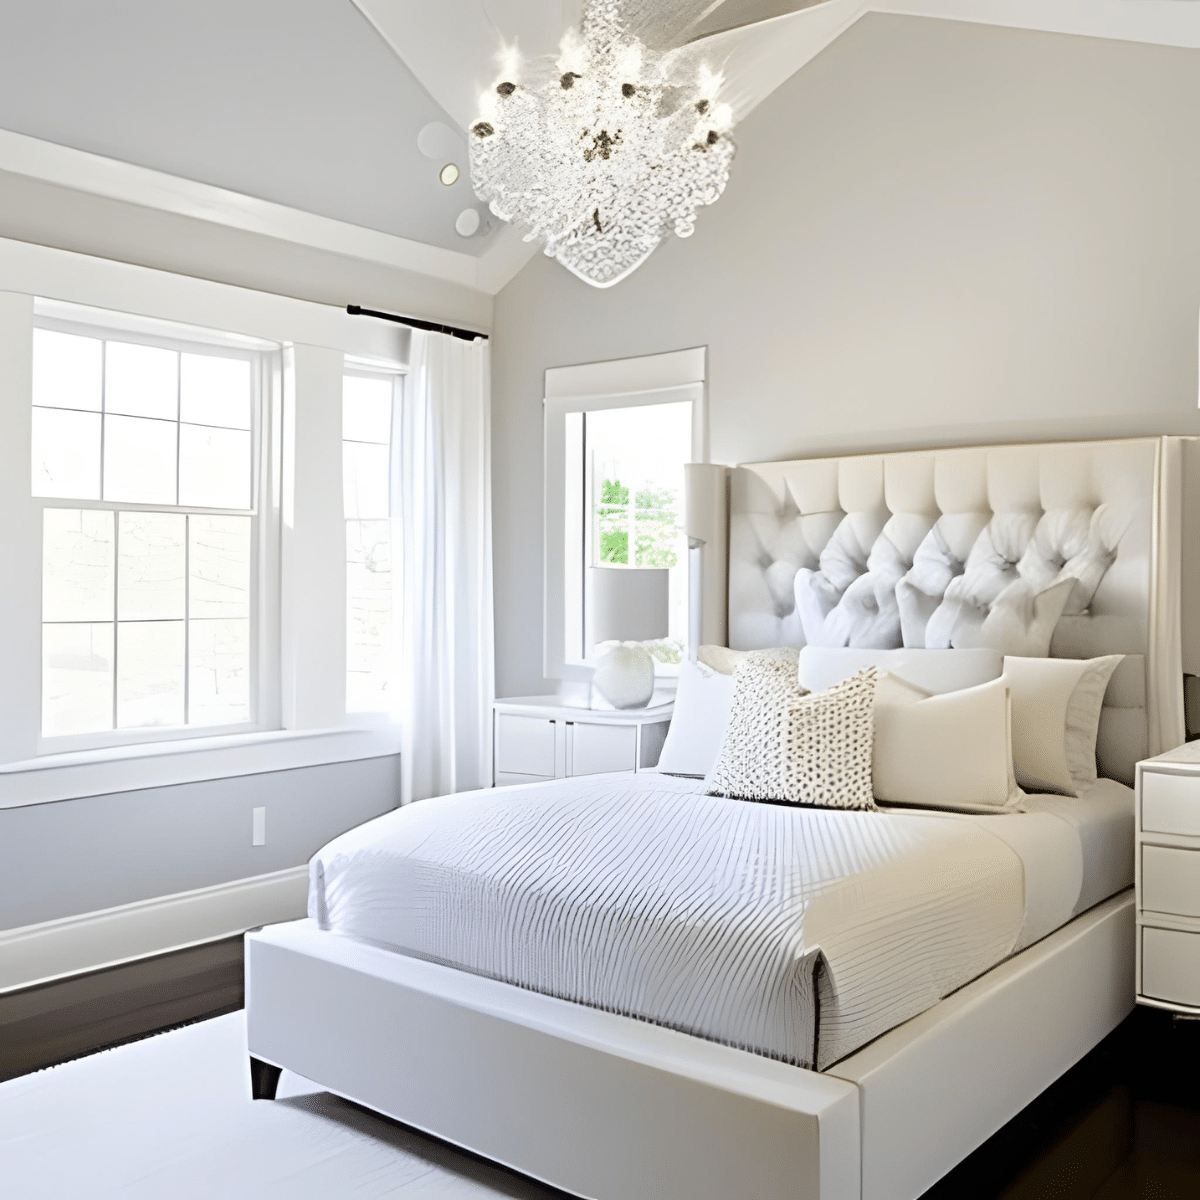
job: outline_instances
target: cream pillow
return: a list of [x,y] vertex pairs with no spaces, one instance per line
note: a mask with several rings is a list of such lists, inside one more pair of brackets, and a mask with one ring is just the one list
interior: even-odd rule
[[1096,747],[1101,709],[1109,681],[1123,655],[1114,655],[1085,660],[1041,658],[1005,657],[1003,679],[1012,697],[1013,758],[1017,781],[1024,790],[1078,796],[1097,780]]
[[971,688],[935,695],[890,675],[880,681],[876,697],[873,760],[873,790],[877,802],[972,812],[1007,812],[1023,810],[1024,796],[1014,780],[1009,696],[1003,678]]
[[729,722],[716,766],[709,778],[708,794],[744,799],[844,809],[874,809],[871,782],[873,707],[877,672],[872,666],[822,692],[807,693],[797,684],[795,662],[783,658],[752,654],[737,667]]
[[785,660],[795,667],[800,653],[799,648],[789,647],[776,647],[750,651],[732,649],[720,646],[705,644],[698,647],[698,663],[722,675],[731,676],[735,674],[737,667],[751,655],[763,656]]

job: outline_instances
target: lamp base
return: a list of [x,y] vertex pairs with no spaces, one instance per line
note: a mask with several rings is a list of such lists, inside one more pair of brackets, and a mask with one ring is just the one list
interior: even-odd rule
[[598,658],[592,680],[594,689],[616,709],[646,708],[654,694],[655,678],[654,660],[644,646],[635,642],[622,642],[611,648]]

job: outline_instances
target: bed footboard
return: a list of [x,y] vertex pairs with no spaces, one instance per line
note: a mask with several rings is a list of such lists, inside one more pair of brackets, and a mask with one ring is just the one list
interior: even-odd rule
[[860,1189],[859,1093],[855,1085],[621,1016],[594,1010],[322,932],[309,920],[266,928],[246,936],[248,1052],[264,1064],[291,1069],[328,1090],[571,1193],[597,1200],[727,1200],[736,1195],[760,1200],[858,1200]]

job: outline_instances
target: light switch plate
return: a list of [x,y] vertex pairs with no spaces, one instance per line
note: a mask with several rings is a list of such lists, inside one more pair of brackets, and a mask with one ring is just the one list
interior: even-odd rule
[[252,846],[265,846],[266,838],[266,807],[255,807],[253,811],[252,826]]

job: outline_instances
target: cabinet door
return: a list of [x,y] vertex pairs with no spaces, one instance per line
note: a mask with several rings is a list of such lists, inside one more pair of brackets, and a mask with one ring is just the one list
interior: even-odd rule
[[569,745],[568,772],[572,777],[607,772],[634,771],[636,766],[636,752],[637,730],[631,725],[591,724],[576,722],[568,727]]
[[494,782],[494,787],[504,787],[516,785],[527,785],[546,781],[546,776],[515,773],[509,773],[496,771]]
[[519,775],[551,778],[555,777],[555,723],[551,719],[498,712],[496,723],[496,776]]

